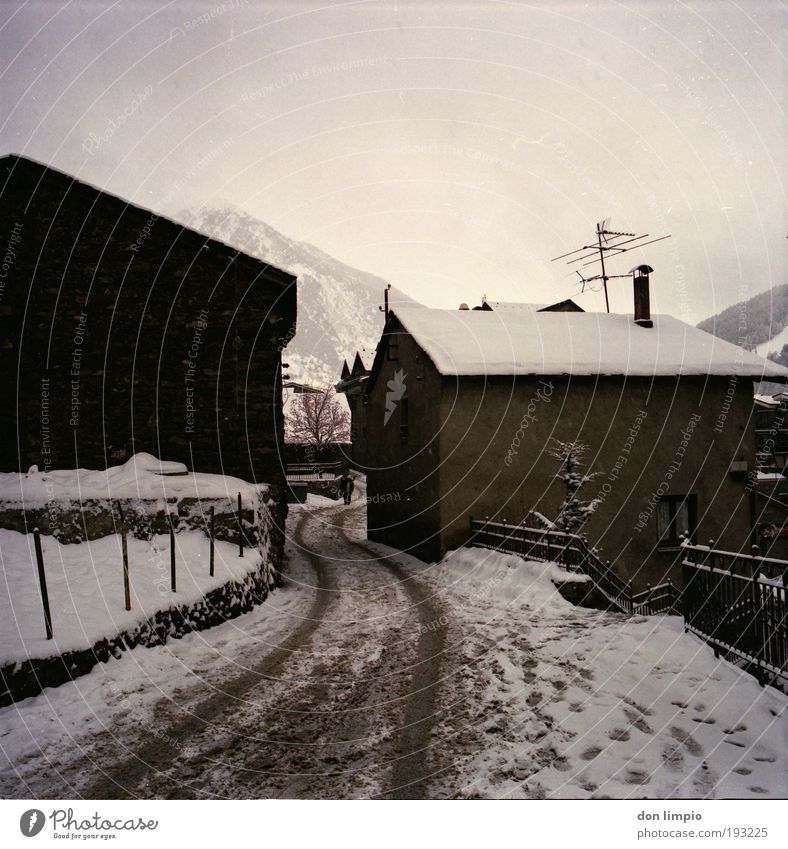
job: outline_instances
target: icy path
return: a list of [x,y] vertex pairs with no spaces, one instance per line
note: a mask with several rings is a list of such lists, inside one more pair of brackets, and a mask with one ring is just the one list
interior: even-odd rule
[[294,509],[290,521],[288,584],[254,612],[219,627],[155,649],[136,650],[74,682],[0,711],[0,745],[6,762],[0,766],[0,793],[5,796],[116,798],[132,797],[315,798],[426,796],[426,779],[434,767],[428,740],[444,629],[425,628],[422,623],[446,618],[415,577],[390,560],[373,555],[363,545],[364,504]]

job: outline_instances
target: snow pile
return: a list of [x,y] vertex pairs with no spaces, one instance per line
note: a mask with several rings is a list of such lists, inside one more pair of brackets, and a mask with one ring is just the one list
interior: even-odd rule
[[557,593],[552,580],[567,577],[555,565],[522,561],[519,557],[480,549],[464,549],[453,552],[431,570],[433,584],[456,620],[461,659],[450,678],[452,708],[443,715],[440,734],[459,737],[466,754],[454,760],[462,775],[459,794],[466,797],[565,798],[783,798],[788,792],[784,755],[788,699],[773,687],[761,688],[755,679],[715,655],[701,640],[684,633],[680,617],[634,617],[575,608]]
[[241,581],[261,566],[263,555],[253,549],[246,549],[243,558],[238,557],[238,546],[225,542],[215,542],[215,576],[209,576],[209,539],[200,531],[186,531],[175,534],[177,593],[172,593],[170,587],[170,545],[168,536],[156,536],[150,542],[128,537],[128,552],[131,593],[131,611],[125,611],[120,535],[114,535],[75,545],[61,545],[54,537],[41,536],[54,636],[46,641],[42,604],[38,583],[33,536],[0,529],[0,559],[2,578],[0,585],[0,666],[33,658],[45,658],[69,651],[89,648],[100,640],[131,630],[156,612],[197,602],[212,590],[230,581]]
[[190,473],[184,464],[161,460],[149,454],[137,453],[124,464],[103,470],[54,470],[43,473],[34,467],[26,473],[0,473],[0,500],[14,504],[29,505],[57,501],[77,502],[92,499],[175,499],[185,498],[208,499],[219,498],[236,499],[239,491],[245,504],[256,504],[268,491],[267,484],[253,484],[237,478],[218,474]]
[[749,376],[756,379],[788,377],[788,370],[667,315],[653,316],[654,327],[649,329],[637,326],[629,315],[598,313],[567,313],[506,310],[502,312],[430,309],[396,306],[393,311],[406,329],[429,356],[441,374],[462,376],[481,375],[592,375],[666,376],[687,375]]
[[447,591],[460,598],[465,606],[498,608],[527,602],[558,618],[575,607],[557,592],[554,581],[586,581],[588,577],[568,572],[557,564],[522,560],[519,556],[472,548],[462,548],[448,553],[431,574],[443,593]]

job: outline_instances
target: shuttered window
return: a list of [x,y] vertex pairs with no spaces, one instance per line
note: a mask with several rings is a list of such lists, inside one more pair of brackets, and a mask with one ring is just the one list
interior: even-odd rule
[[658,546],[663,547],[675,547],[680,544],[682,535],[693,539],[696,533],[697,499],[695,495],[665,495],[657,503],[656,515]]

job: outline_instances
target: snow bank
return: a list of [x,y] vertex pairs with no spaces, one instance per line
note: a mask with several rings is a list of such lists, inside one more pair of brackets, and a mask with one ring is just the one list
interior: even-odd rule
[[83,469],[40,472],[36,466],[26,473],[0,473],[0,499],[13,504],[28,505],[57,501],[77,501],[109,499],[178,499],[185,498],[208,499],[220,498],[235,499],[240,491],[245,504],[256,503],[260,494],[268,491],[267,484],[253,484],[238,478],[218,474],[190,473],[184,464],[161,460],[149,454],[139,452],[122,465],[98,471]]
[[586,577],[568,572],[557,564],[523,560],[518,556],[501,553],[486,549],[464,548],[449,552],[432,573],[433,577],[444,590],[473,596],[477,603],[484,602],[506,606],[526,602],[558,616],[574,607],[559,594],[554,582],[587,581]]
[[150,542],[128,537],[128,548],[131,594],[131,611],[125,611],[120,535],[114,535],[76,545],[62,545],[52,537],[41,537],[54,635],[52,640],[45,640],[43,612],[37,576],[33,536],[0,529],[0,563],[2,570],[0,589],[0,666],[35,658],[43,658],[90,647],[99,641],[133,629],[159,611],[195,603],[211,591],[230,581],[241,582],[248,575],[261,569],[265,553],[246,548],[243,559],[238,556],[238,546],[225,542],[215,542],[215,576],[209,576],[209,540],[202,532],[186,531],[175,534],[177,591],[172,593],[170,587],[170,549],[168,536],[155,536]]
[[459,795],[474,798],[784,798],[788,793],[788,774],[785,770],[785,743],[788,732],[788,697],[772,687],[761,688],[754,678],[719,657],[701,640],[684,632],[681,617],[643,617],[575,608],[559,595],[552,582],[561,570],[549,564],[526,562],[517,557],[483,549],[463,549],[451,553],[427,573],[456,627],[457,649],[465,658],[454,667],[451,690],[451,712],[445,712],[443,734],[459,724],[467,752],[454,760],[463,777]]

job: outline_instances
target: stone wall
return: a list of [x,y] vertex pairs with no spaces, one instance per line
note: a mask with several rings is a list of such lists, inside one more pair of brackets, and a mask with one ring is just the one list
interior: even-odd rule
[[37,163],[13,156],[0,159],[0,242],[14,246],[0,296],[0,395],[4,400],[0,471],[25,471],[35,463],[40,469],[107,468],[141,451],[186,464],[192,471],[228,474],[250,481],[270,483],[274,497],[283,502],[281,352],[296,330],[296,278],[232,248]]
[[75,544],[120,532],[119,504],[123,511],[124,524],[128,534],[144,540],[169,532],[169,516],[177,517],[176,529],[202,530],[208,536],[210,508],[214,507],[214,539],[260,550],[266,555],[260,567],[240,581],[232,580],[210,592],[200,601],[159,611],[135,628],[99,642],[90,648],[41,659],[33,659],[0,668],[0,706],[38,694],[46,687],[59,685],[87,673],[98,663],[108,661],[130,647],[161,645],[169,639],[214,626],[247,612],[263,601],[281,579],[283,542],[282,530],[273,519],[261,491],[259,503],[243,505],[240,524],[235,502],[227,499],[151,499],[89,500],[82,502],[53,502],[22,507],[0,503],[0,527],[27,534],[37,527],[41,533],[55,535],[61,544]]
[[21,506],[0,501],[0,528],[30,534],[36,527],[41,534],[55,536],[62,545],[79,543],[121,532],[121,510],[128,535],[147,540],[156,535],[169,533],[169,517],[173,517],[176,530],[184,529],[201,530],[208,534],[210,519],[210,507],[214,507],[214,535],[216,540],[239,544],[242,538],[245,546],[262,550],[270,545],[275,563],[279,565],[282,542],[279,538],[282,529],[260,511],[260,505],[242,504],[240,525],[235,501],[222,498],[164,498],[158,499],[127,499],[111,500],[87,499],[81,502],[53,502]]
[[89,672],[99,663],[118,658],[123,651],[139,646],[151,647],[165,644],[168,639],[179,638],[191,632],[215,626],[247,612],[265,600],[269,591],[265,563],[260,569],[250,574],[242,581],[231,581],[210,592],[201,600],[191,605],[185,605],[157,612],[134,629],[100,641],[90,648],[47,658],[29,660],[0,668],[0,706],[39,694],[43,689],[61,685]]

